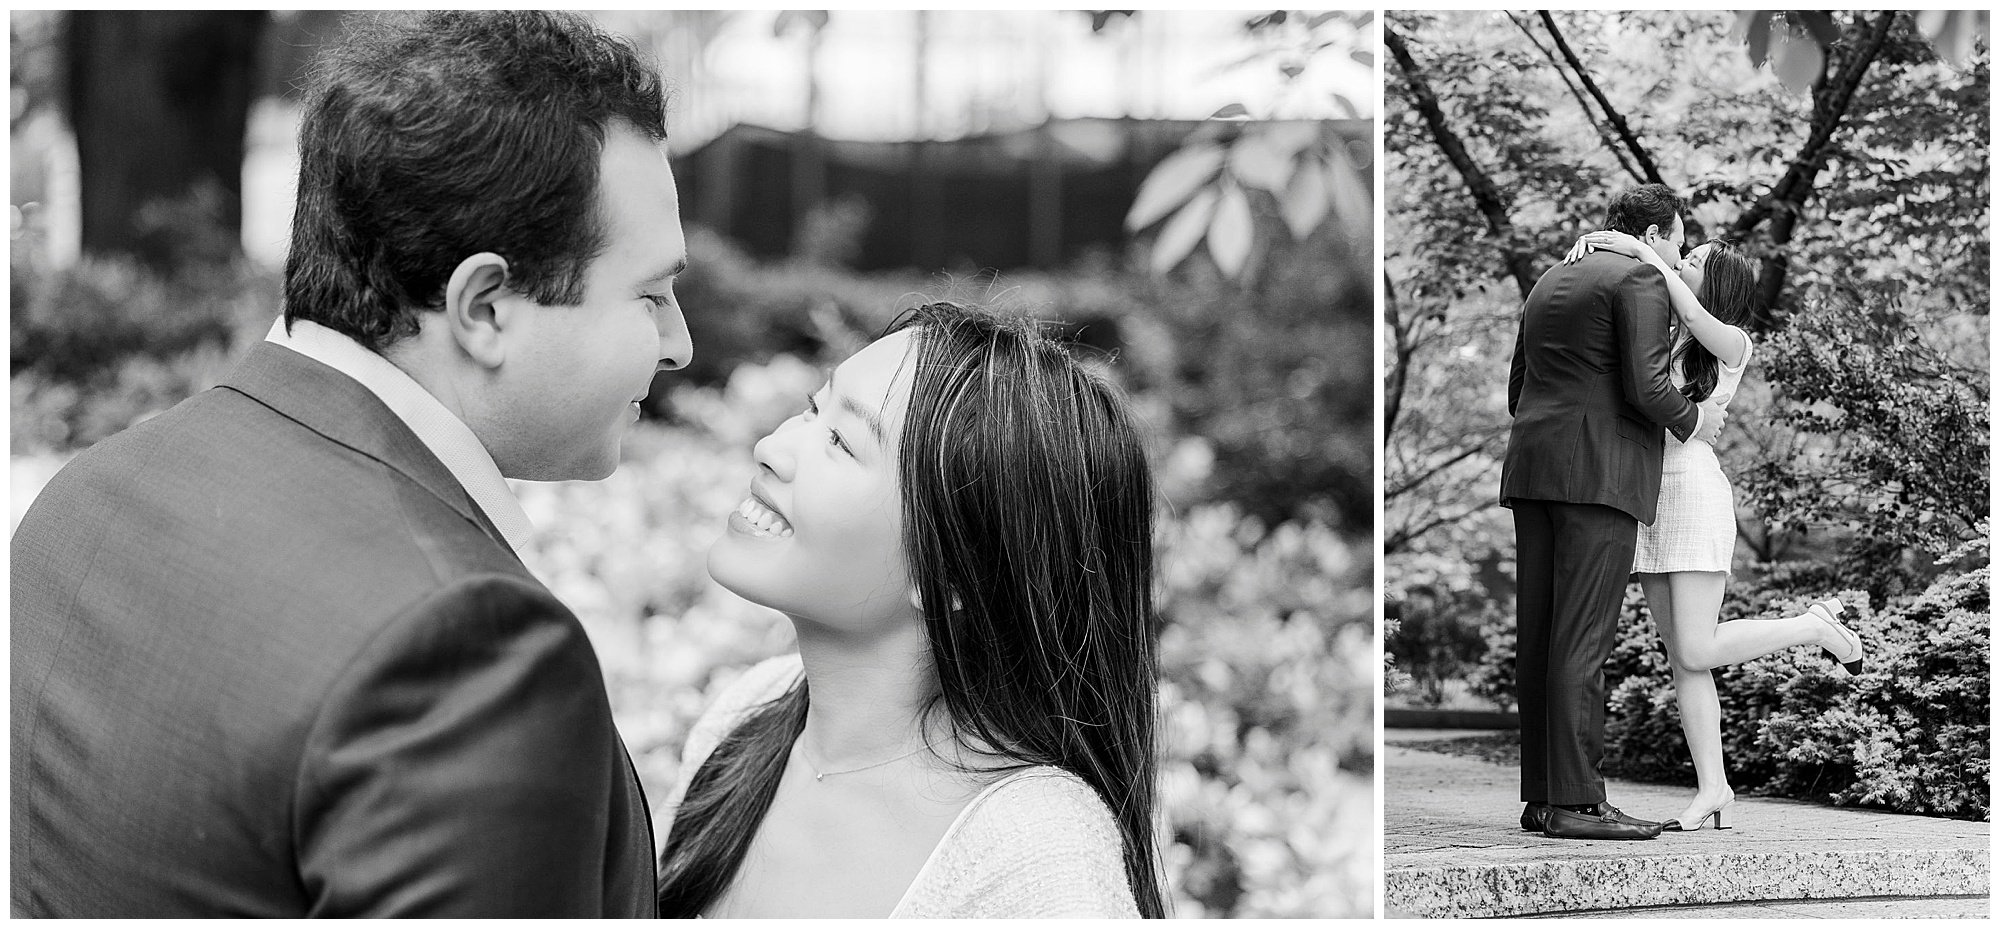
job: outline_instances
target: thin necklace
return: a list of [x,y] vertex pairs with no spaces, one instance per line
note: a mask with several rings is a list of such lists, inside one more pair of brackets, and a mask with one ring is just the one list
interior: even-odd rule
[[820,771],[810,758],[801,739],[795,742],[799,757],[813,774],[816,782],[822,781],[825,777],[857,772],[884,766],[908,758],[933,747],[935,743],[928,742],[910,751],[885,760],[858,767],[837,771]]

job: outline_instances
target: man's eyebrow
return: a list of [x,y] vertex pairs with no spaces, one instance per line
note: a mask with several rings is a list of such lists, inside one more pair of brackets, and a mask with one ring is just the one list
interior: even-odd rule
[[[867,409],[851,397],[839,396],[839,404],[846,410],[862,420],[874,437],[878,445],[887,447],[885,432],[877,414]],[[826,385],[829,393],[838,395],[834,382],[835,369],[828,367]]]
[[674,264],[669,267],[653,273],[641,279],[642,284],[657,284],[684,273],[688,267],[688,259],[684,253]]

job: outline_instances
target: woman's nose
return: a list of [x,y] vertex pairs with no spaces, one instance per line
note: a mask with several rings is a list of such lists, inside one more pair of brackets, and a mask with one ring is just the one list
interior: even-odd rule
[[797,423],[797,417],[788,419],[772,432],[756,442],[753,448],[753,460],[762,468],[770,471],[779,480],[789,482],[794,477],[796,460],[788,440],[790,434],[794,431],[791,427]]

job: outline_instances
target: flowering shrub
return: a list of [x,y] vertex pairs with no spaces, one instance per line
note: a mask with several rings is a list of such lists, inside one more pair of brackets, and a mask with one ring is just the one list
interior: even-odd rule
[[1376,653],[1372,632],[1371,567],[1366,548],[1320,525],[1285,523],[1270,531],[1224,504],[1163,519],[1159,536],[1163,744],[1161,805],[1167,822],[1169,876],[1179,915],[1252,917],[1367,916],[1371,911],[1374,880],[1372,763]]

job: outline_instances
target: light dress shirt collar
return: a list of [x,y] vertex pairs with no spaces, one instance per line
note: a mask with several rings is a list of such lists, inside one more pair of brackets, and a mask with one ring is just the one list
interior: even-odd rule
[[283,316],[278,317],[265,339],[319,362],[355,380],[379,398],[446,467],[516,552],[523,550],[533,526],[485,447],[469,427],[416,381],[385,358],[338,331],[307,320],[295,321],[287,332]]

